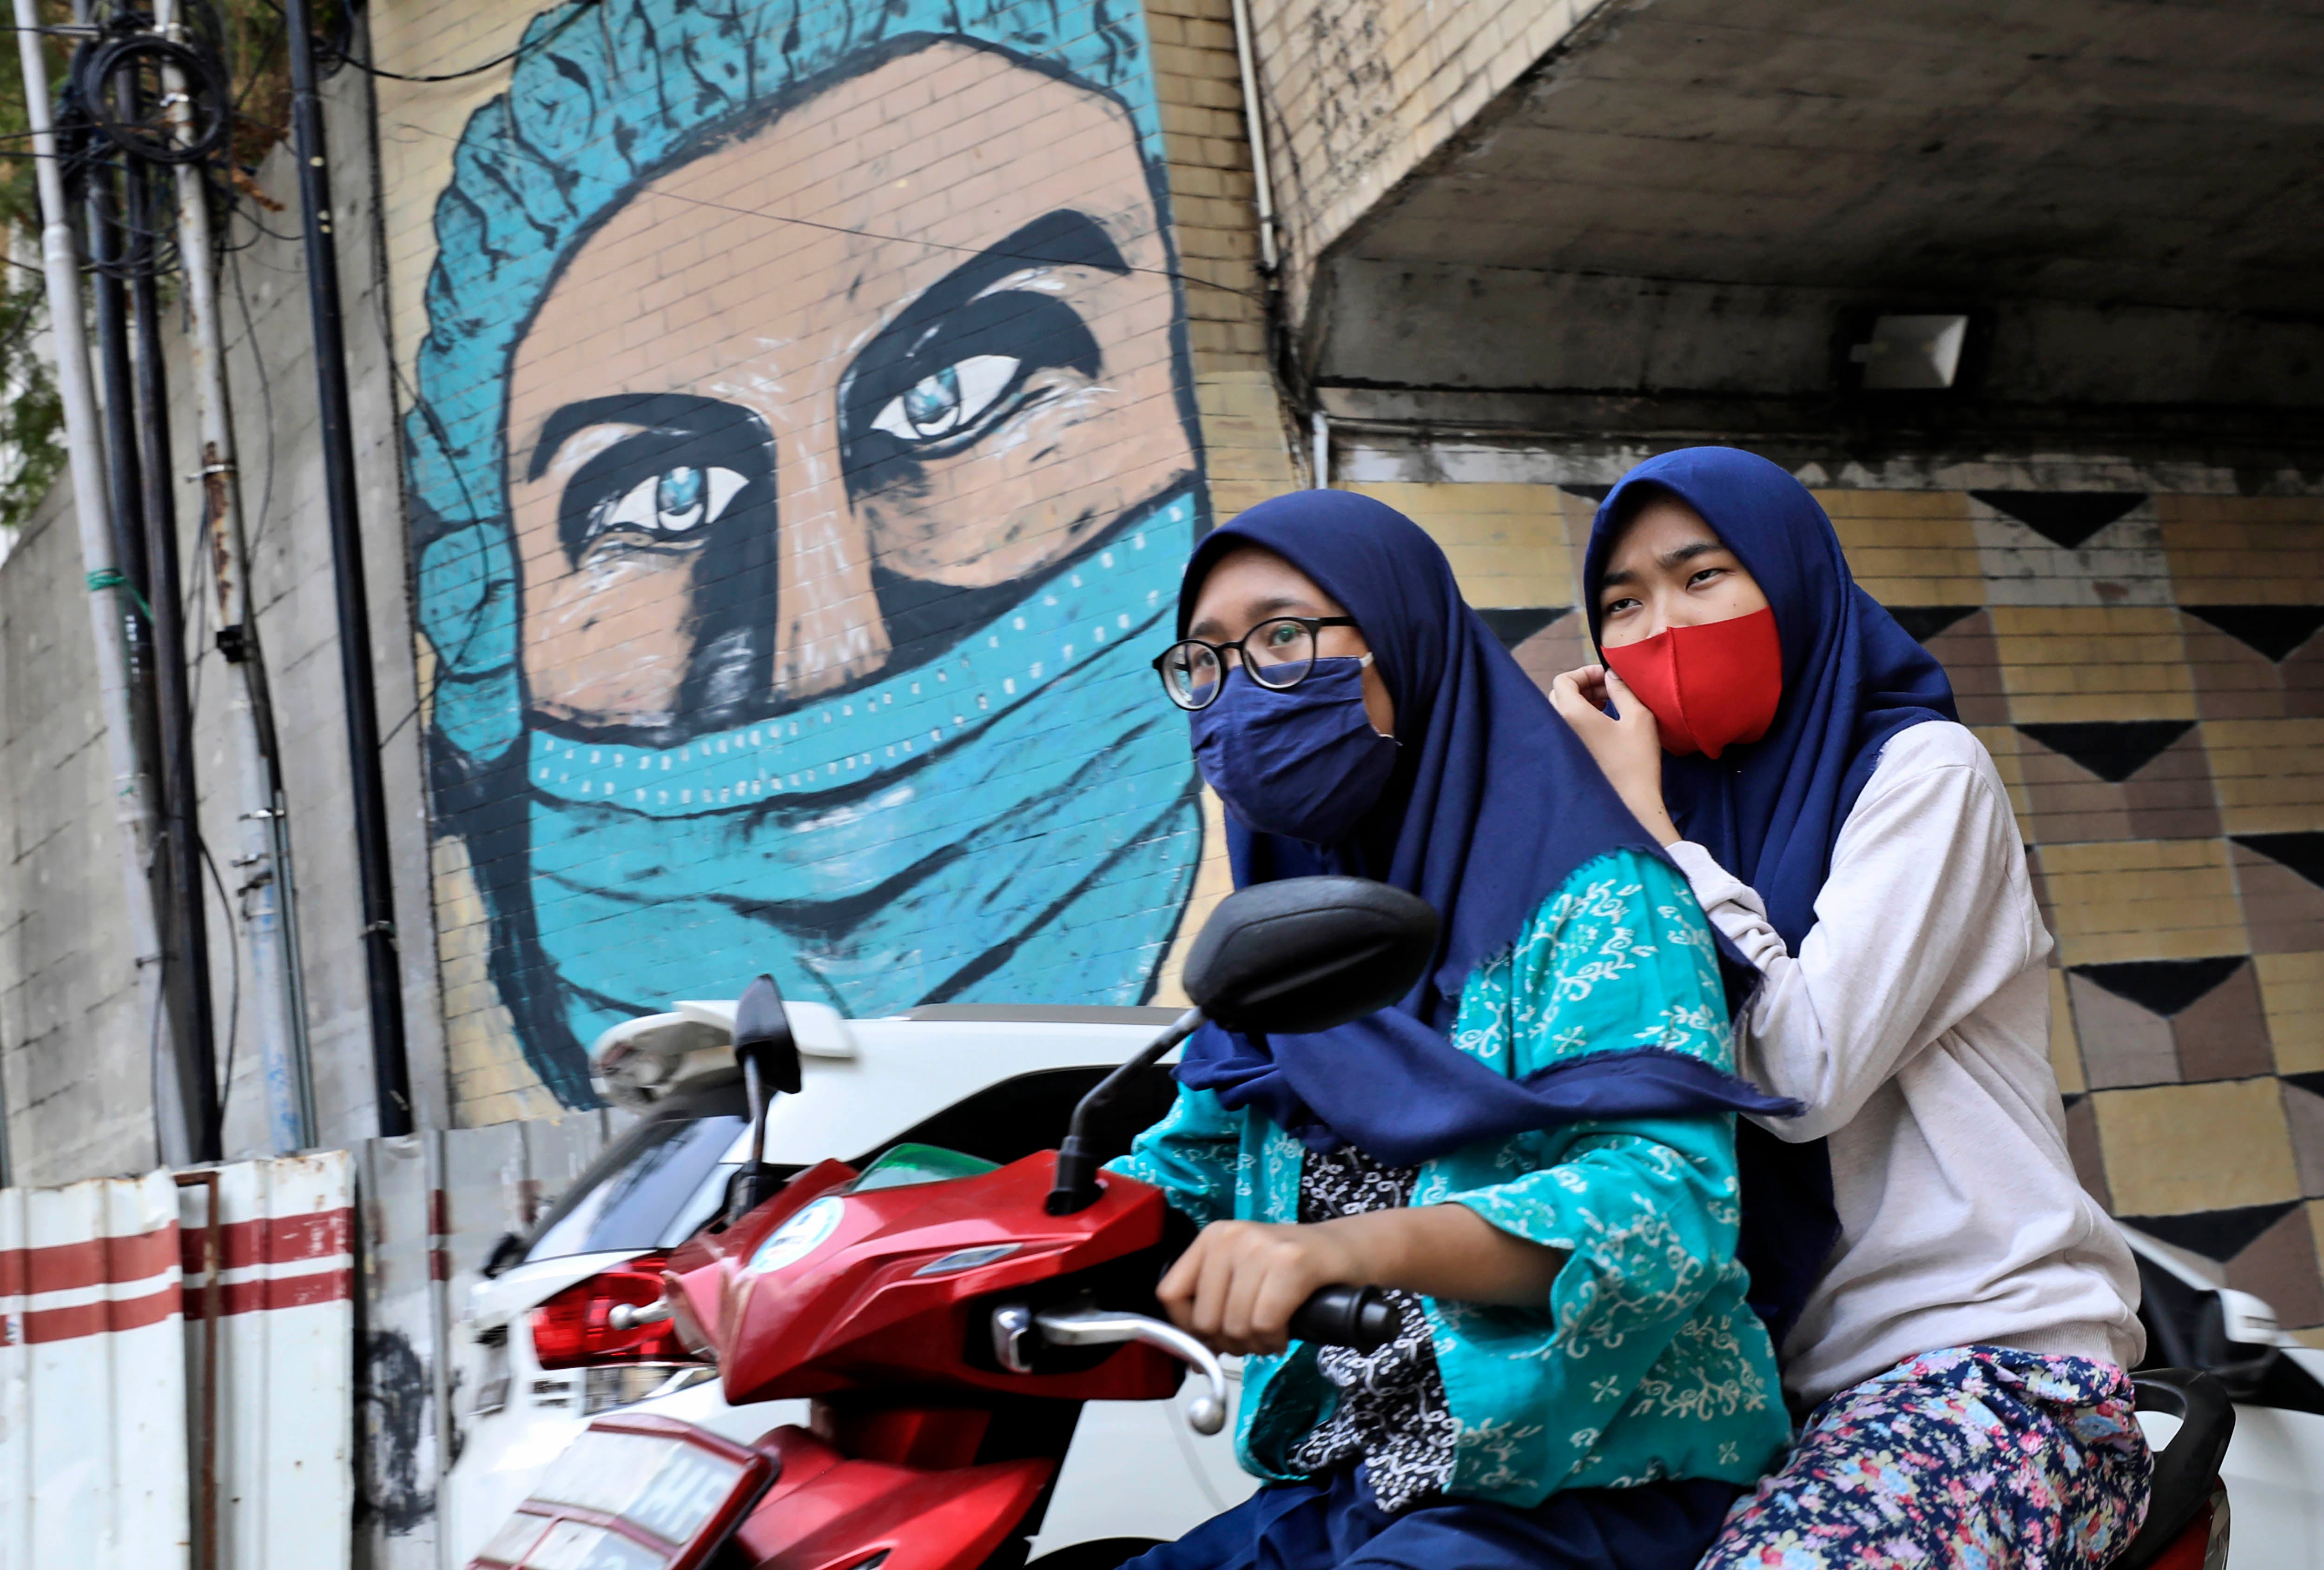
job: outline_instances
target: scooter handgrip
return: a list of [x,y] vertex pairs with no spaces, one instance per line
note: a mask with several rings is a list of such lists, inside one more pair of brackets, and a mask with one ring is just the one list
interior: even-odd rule
[[1367,1353],[1392,1340],[1398,1327],[1399,1315],[1377,1288],[1334,1286],[1318,1289],[1292,1316],[1288,1328],[1293,1338],[1318,1344],[1345,1346]]

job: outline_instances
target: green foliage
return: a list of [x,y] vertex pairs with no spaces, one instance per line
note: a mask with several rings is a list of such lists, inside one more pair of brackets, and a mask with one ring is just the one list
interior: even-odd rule
[[[12,33],[5,66],[0,66],[0,245],[6,261],[0,282],[0,540],[14,532],[38,505],[66,462],[60,400],[49,363],[37,352],[48,316],[42,275],[21,258],[36,252],[41,223],[34,159],[31,156],[23,81]],[[279,10],[268,0],[197,1],[186,8],[199,38],[226,59],[236,101],[236,123],[229,153],[235,166],[222,172],[232,182],[284,137],[290,96]],[[64,83],[78,40],[52,35],[43,41],[52,93]],[[60,26],[74,21],[70,0],[38,0],[42,23]],[[112,8],[102,2],[90,9],[101,16]]]
[[[36,254],[41,220],[36,187],[36,162],[30,156],[23,80],[12,32],[6,66],[0,69],[0,147],[11,151],[0,162],[0,240],[33,243],[8,245],[7,277],[0,279],[0,538],[9,537],[25,522],[65,464],[61,406],[49,364],[34,351],[47,316],[42,273],[21,259],[27,253]],[[51,81],[60,79],[69,58],[70,40],[44,40]],[[40,9],[44,22],[69,22],[69,7],[57,0],[44,0]]]

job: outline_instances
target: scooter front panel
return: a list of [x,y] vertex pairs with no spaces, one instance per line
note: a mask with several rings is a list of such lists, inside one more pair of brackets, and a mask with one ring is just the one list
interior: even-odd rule
[[688,1304],[715,1314],[724,1391],[732,1403],[825,1394],[864,1386],[963,1388],[1070,1399],[1160,1399],[1175,1393],[1184,1371],[1168,1356],[1138,1344],[1113,1348],[1063,1372],[1010,1373],[982,1353],[991,1307],[1016,1292],[1057,1297],[1061,1279],[1151,1249],[1161,1241],[1166,1206],[1159,1191],[1129,1178],[1110,1178],[1100,1203],[1074,1214],[1053,1217],[1045,1207],[1055,1158],[1045,1152],[980,1176],[848,1194],[831,1187],[809,1203],[754,1214],[718,1240],[715,1267],[688,1278]]
[[741,1563],[757,1570],[856,1570],[883,1555],[877,1570],[975,1570],[1021,1523],[1056,1471],[1054,1460],[1031,1459],[937,1471],[844,1458],[805,1429],[787,1426],[767,1436],[757,1447],[780,1462],[776,1482],[738,1528],[733,1538]]

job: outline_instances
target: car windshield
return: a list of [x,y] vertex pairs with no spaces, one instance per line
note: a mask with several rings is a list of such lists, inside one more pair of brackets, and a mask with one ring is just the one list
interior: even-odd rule
[[530,1262],[595,1251],[669,1248],[682,1242],[712,1217],[722,1200],[730,1168],[721,1162],[749,1125],[738,1087],[730,1094],[712,1094],[660,1109],[627,1131],[555,1205],[538,1229],[524,1256]]

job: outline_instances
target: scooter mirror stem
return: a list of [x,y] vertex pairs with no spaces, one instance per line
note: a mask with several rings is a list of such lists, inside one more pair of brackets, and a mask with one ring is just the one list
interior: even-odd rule
[[1187,1010],[1138,1055],[1123,1063],[1087,1093],[1076,1105],[1066,1135],[1058,1150],[1053,1187],[1045,1205],[1047,1213],[1054,1215],[1074,1214],[1095,1204],[1102,1193],[1097,1169],[1108,1155],[1091,1134],[1089,1125],[1134,1077],[1160,1059],[1208,1020],[1199,1007]]
[[776,1186],[764,1164],[766,1120],[772,1092],[797,1094],[802,1086],[800,1058],[779,990],[770,976],[763,974],[751,983],[738,1002],[733,1036],[733,1051],[742,1073],[751,1122],[748,1154],[732,1190],[728,1223],[737,1221],[769,1196]]

